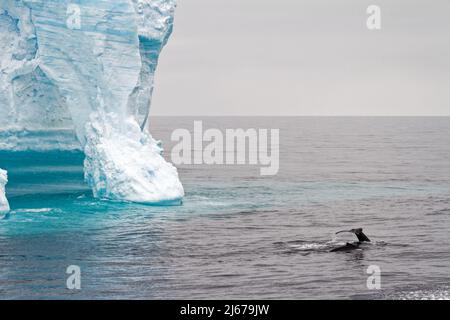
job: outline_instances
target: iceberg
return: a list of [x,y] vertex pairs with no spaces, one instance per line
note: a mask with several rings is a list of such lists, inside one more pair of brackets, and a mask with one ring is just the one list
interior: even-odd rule
[[94,197],[146,203],[179,203],[185,194],[175,167],[164,159],[160,145],[149,133],[147,121],[149,116],[154,77],[160,53],[172,31],[176,0],[0,0],[0,114],[0,150],[67,150],[82,149],[86,155],[84,163],[85,179],[93,191]]
[[5,186],[7,182],[7,172],[4,170],[0,169],[0,213],[5,213],[9,211],[10,209],[8,201],[5,194]]

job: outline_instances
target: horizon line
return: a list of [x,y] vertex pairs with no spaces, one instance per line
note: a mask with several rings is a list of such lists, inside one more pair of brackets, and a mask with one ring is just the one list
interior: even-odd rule
[[282,115],[244,115],[232,114],[228,115],[224,114],[212,115],[203,115],[199,114],[195,115],[184,115],[186,114],[178,115],[174,115],[166,114],[168,115],[160,114],[156,114],[154,115],[150,114],[148,118],[157,117],[302,117],[333,118],[346,118],[344,117],[351,118],[349,117],[356,118],[446,118],[450,117],[450,113],[449,115],[288,115],[290,114]]

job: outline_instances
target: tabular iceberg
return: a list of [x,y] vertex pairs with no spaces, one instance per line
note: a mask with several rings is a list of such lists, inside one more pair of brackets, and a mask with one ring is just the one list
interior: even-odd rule
[[164,160],[161,148],[148,132],[146,124],[149,112],[153,86],[153,79],[160,52],[172,31],[175,0],[0,0],[0,114],[0,149],[18,150],[29,149],[72,149],[81,148],[85,153],[85,178],[96,197],[148,203],[180,201],[184,194],[176,168]]

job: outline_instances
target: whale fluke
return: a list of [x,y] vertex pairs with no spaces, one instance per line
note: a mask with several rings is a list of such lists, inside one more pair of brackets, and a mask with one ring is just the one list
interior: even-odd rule
[[358,239],[359,242],[370,242],[370,239],[363,233],[363,229],[361,228],[355,228],[357,229],[343,230],[335,233],[337,234],[347,232],[354,233]]

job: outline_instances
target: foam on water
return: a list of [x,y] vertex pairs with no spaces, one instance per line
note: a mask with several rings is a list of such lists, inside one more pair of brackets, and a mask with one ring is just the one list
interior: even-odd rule
[[430,290],[420,290],[408,291],[400,292],[392,296],[391,298],[397,300],[450,300],[450,291],[447,289],[434,289]]

